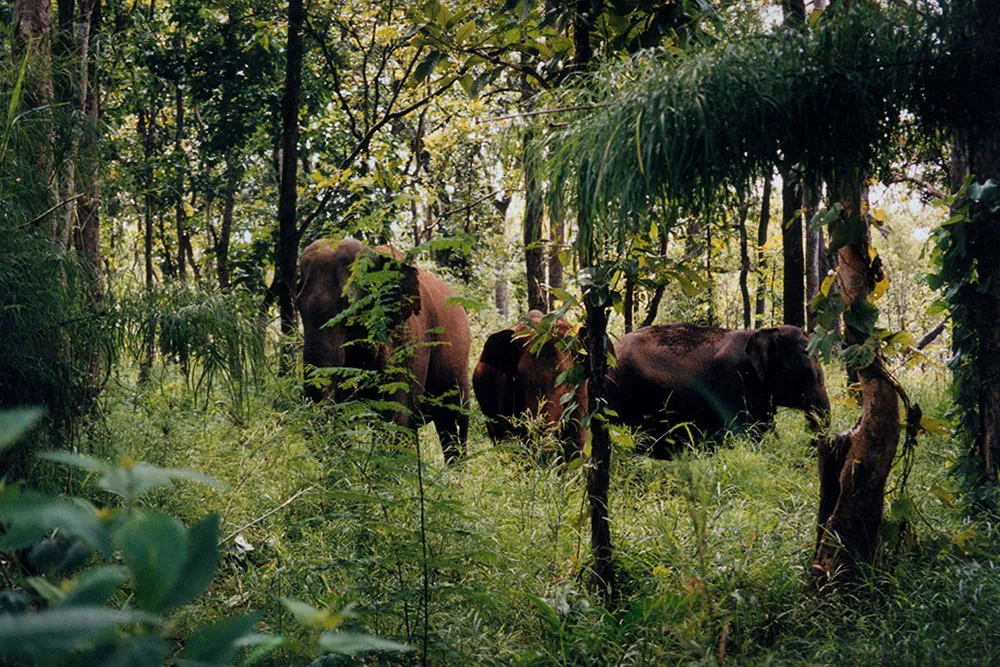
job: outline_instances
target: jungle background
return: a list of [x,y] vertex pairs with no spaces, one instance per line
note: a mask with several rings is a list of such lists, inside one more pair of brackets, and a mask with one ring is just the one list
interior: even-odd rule
[[[1000,170],[997,9],[984,0],[865,2],[629,0],[464,1],[354,0],[18,0],[0,9],[4,54],[0,69],[0,445],[3,590],[0,597],[0,660],[47,664],[989,664],[1000,661],[996,482],[1000,447],[996,241]],[[816,445],[800,414],[780,413],[776,430],[696,445],[667,462],[635,455],[638,434],[607,426],[608,455],[547,464],[552,434],[493,446],[474,404],[468,458],[445,467],[432,426],[407,440],[361,400],[323,406],[304,401],[294,290],[297,254],[313,239],[349,237],[396,246],[448,281],[470,314],[474,365],[485,337],[535,308],[557,312],[578,327],[603,312],[612,338],[643,325],[683,320],[737,329],[791,323],[807,328],[826,368],[835,432],[848,431],[865,409],[856,369],[883,363],[923,416],[910,412],[888,483],[880,549],[849,577],[817,582],[813,565],[820,486]],[[616,590],[592,586],[589,472],[603,467],[611,478],[607,501]],[[840,304],[838,252],[864,236],[871,312]],[[840,187],[854,183],[861,206],[849,216]]]

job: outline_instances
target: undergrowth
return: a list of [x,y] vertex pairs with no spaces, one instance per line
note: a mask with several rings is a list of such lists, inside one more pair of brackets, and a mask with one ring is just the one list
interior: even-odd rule
[[[801,414],[781,412],[776,430],[755,441],[736,437],[713,449],[694,449],[666,462],[633,455],[630,433],[616,431],[611,503],[612,530],[623,593],[619,610],[602,609],[588,591],[589,533],[582,466],[546,467],[515,443],[492,447],[481,422],[473,421],[469,458],[446,468],[432,426],[420,432],[426,509],[426,587],[418,507],[417,461],[412,443],[383,427],[380,419],[350,402],[331,412],[302,402],[294,382],[268,378],[246,396],[247,407],[237,420],[222,393],[205,402],[175,370],[157,368],[144,386],[124,372],[106,392],[103,435],[125,455],[158,465],[191,468],[224,482],[225,488],[189,485],[157,491],[148,502],[189,522],[211,511],[219,514],[224,556],[213,590],[178,621],[181,626],[263,608],[260,631],[307,639],[279,598],[294,597],[320,608],[341,609],[353,604],[359,629],[421,646],[426,592],[428,660],[433,664],[809,664],[986,664],[999,662],[1000,573],[995,525],[963,507],[951,469],[961,452],[946,436],[922,436],[905,490],[894,472],[887,501],[887,537],[882,563],[856,583],[817,593],[809,586],[818,493],[816,460]],[[946,407],[946,380],[939,370],[907,371],[902,381],[927,415],[940,416]],[[827,380],[834,399],[834,429],[846,429],[856,418],[839,372]],[[275,664],[307,664],[311,657],[293,641],[268,658]],[[368,657],[369,662],[413,661],[412,655]]]

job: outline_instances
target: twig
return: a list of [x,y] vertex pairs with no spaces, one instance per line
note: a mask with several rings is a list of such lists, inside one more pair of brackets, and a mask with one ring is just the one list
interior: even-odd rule
[[573,111],[589,110],[605,108],[613,105],[610,103],[600,103],[598,104],[579,105],[575,106],[536,110],[477,120],[474,124],[482,124],[519,118]]
[[26,227],[33,226],[37,224],[47,216],[62,207],[84,196],[87,193],[79,193],[71,197],[57,203],[29,222],[20,224],[16,229],[20,230]]
[[313,484],[300,490],[278,506],[267,512],[261,516],[243,525],[219,541],[217,546],[220,546],[231,539],[235,537],[244,530],[264,520],[287,506],[300,496],[314,488]]

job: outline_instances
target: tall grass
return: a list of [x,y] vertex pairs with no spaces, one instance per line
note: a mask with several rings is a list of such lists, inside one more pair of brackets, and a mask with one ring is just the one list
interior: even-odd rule
[[[456,466],[444,467],[429,427],[423,432],[431,664],[719,664],[844,664],[987,664],[1000,660],[1000,641],[993,630],[999,620],[1000,572],[995,527],[966,518],[948,472],[960,451],[947,437],[924,437],[918,446],[906,493],[911,511],[898,487],[890,494],[888,525],[907,526],[887,544],[881,565],[856,584],[818,594],[809,586],[818,493],[815,454],[800,414],[781,413],[777,430],[757,441],[735,438],[714,448],[695,448],[668,462],[634,456],[630,433],[617,432],[610,513],[624,592],[622,609],[601,609],[587,590],[588,540],[581,468],[545,467],[515,443],[489,445],[481,422],[473,425],[469,457]],[[422,556],[415,451],[360,404],[346,403],[329,412],[300,402],[297,387],[269,378],[252,394],[246,424],[237,426],[222,401],[202,401],[179,373],[168,372],[137,401],[116,388],[108,399],[110,436],[131,456],[163,465],[193,467],[228,483],[226,490],[190,486],[161,493],[155,501],[186,518],[214,509],[221,514],[226,556],[215,590],[192,614],[190,623],[248,608],[266,608],[264,630],[289,634],[306,647],[308,636],[273,599],[289,595],[331,609],[355,603],[357,628],[419,644],[421,631]],[[938,371],[913,369],[902,380],[927,413],[938,417],[946,404],[946,378]],[[853,424],[858,409],[848,407],[842,374],[830,372],[837,430]],[[293,645],[274,658],[274,665],[306,659]],[[387,665],[398,658],[374,656],[370,662]]]

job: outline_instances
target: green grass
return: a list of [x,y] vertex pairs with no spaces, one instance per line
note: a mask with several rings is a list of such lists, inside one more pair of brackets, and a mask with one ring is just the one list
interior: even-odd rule
[[[589,540],[582,467],[569,471],[542,466],[515,446],[491,447],[480,422],[473,422],[469,459],[445,469],[432,427],[422,431],[429,583],[429,655],[433,664],[717,664],[722,637],[727,664],[987,664],[1000,661],[1000,572],[995,527],[965,514],[948,470],[959,455],[958,446],[946,438],[922,436],[906,493],[920,511],[905,513],[898,487],[889,495],[890,527],[908,518],[909,530],[887,544],[882,566],[855,585],[817,595],[808,585],[818,494],[816,462],[801,415],[781,413],[777,430],[757,442],[736,438],[713,450],[690,451],[668,462],[632,456],[629,434],[616,433],[611,502],[616,559],[623,593],[622,608],[611,614],[598,606],[586,587]],[[190,522],[213,510],[221,515],[224,536],[258,519],[302,491],[288,506],[240,531],[251,552],[227,540],[220,577],[210,593],[187,614],[180,627],[254,609],[265,609],[265,631],[286,634],[292,644],[270,658],[274,664],[307,664],[313,655],[308,635],[278,602],[283,595],[335,610],[355,603],[359,628],[419,645],[422,631],[421,590],[423,560],[415,454],[411,444],[395,440],[374,420],[342,413],[330,415],[299,401],[293,384],[270,380],[249,394],[247,416],[238,425],[221,392],[215,401],[196,400],[178,373],[158,371],[146,388],[137,390],[127,375],[106,394],[103,439],[117,444],[120,454],[157,464],[193,468],[227,484],[224,490],[189,483],[152,496],[152,502]],[[944,375],[909,371],[902,380],[927,414],[940,417],[946,404]],[[837,430],[850,426],[858,412],[841,406],[843,375],[830,373]],[[382,664],[401,660],[387,655],[367,659]]]

